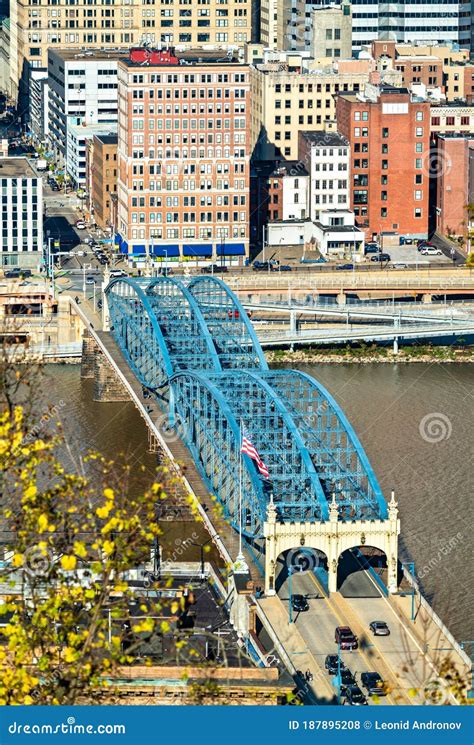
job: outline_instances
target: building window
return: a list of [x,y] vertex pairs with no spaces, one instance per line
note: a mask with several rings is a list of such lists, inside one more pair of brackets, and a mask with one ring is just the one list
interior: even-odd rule
[[436,116],[437,117],[432,117],[431,122],[433,126],[439,126],[440,124],[440,117]]
[[423,127],[417,127],[416,130],[416,136],[418,137],[422,137],[423,135]]
[[360,121],[361,119],[361,112],[359,111],[355,111],[354,113],[354,117],[355,121]]
[[383,128],[382,129],[382,137],[384,138],[388,138],[389,134],[389,128],[385,127]]
[[422,191],[420,190],[415,190],[414,195],[415,200],[417,201],[421,201],[422,199]]
[[423,151],[423,143],[416,143],[415,147],[415,151],[418,153],[424,152]]
[[423,183],[423,175],[421,174],[415,174],[415,184],[417,184],[418,185]]
[[381,207],[381,217],[385,218],[386,216],[387,218],[387,208],[383,207],[382,209]]
[[420,208],[415,208],[414,213],[414,217],[417,218],[421,218],[422,216],[422,209]]
[[416,112],[416,121],[423,121],[424,117],[423,111],[420,110]]

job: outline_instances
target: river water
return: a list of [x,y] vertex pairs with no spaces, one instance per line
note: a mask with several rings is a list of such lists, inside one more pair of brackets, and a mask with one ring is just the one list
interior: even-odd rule
[[[472,366],[461,364],[384,364],[343,364],[297,365],[299,369],[317,378],[336,398],[356,430],[387,498],[393,487],[399,504],[401,524],[400,559],[413,561],[425,595],[458,640],[472,640],[473,597],[474,587],[472,566],[474,443],[473,419],[474,375]],[[45,395],[50,405],[56,405],[69,442],[77,454],[93,448],[112,458],[123,455],[129,463],[135,463],[133,489],[144,488],[150,481],[156,464],[155,457],[147,452],[147,436],[143,422],[131,403],[102,403],[92,402],[92,380],[81,380],[79,365],[51,365],[46,368]],[[171,551],[194,532],[193,540],[200,544],[207,539],[200,526],[171,522],[165,529],[164,542]],[[189,552],[179,558],[197,558],[198,549],[188,546]]]

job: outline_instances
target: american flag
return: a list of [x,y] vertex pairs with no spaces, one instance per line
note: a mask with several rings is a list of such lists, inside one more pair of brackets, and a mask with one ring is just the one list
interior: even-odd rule
[[269,476],[269,472],[267,467],[260,457],[258,452],[255,447],[252,443],[249,435],[243,426],[242,428],[242,436],[241,453],[248,455],[252,459],[256,462],[259,471],[261,475],[268,479]]

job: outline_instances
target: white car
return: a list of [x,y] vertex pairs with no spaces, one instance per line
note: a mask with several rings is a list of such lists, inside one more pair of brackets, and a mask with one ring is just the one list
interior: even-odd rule
[[442,255],[443,253],[440,249],[433,246],[429,246],[424,248],[420,251],[421,255]]
[[86,223],[83,221],[80,220],[76,221],[75,225],[77,229],[82,230],[86,229]]
[[111,270],[110,272],[110,276],[111,278],[125,276],[123,277],[129,276],[122,270],[117,269],[115,270]]
[[76,253],[77,256],[79,257],[83,257],[87,255],[87,252],[80,250],[79,249]]

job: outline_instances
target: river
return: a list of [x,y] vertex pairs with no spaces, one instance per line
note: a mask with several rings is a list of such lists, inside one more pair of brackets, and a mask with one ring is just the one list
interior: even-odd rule
[[[473,366],[465,364],[386,364],[297,365],[299,369],[317,378],[335,397],[353,425],[366,451],[387,499],[393,487],[399,504],[401,524],[400,559],[413,561],[425,595],[459,641],[472,639],[473,598],[472,541],[474,522],[472,495],[474,464],[473,400],[474,390]],[[51,365],[46,367],[45,394],[49,404],[56,406],[68,440],[76,454],[93,448],[112,458],[123,457],[135,465],[133,489],[142,488],[149,483],[156,464],[154,456],[147,452],[147,436],[143,422],[131,403],[102,403],[92,402],[92,380],[81,380],[79,365]],[[170,550],[197,529],[193,539],[197,544],[207,539],[201,528],[184,523],[171,523],[165,527],[164,542]],[[196,549],[191,547],[189,557],[197,558]]]

